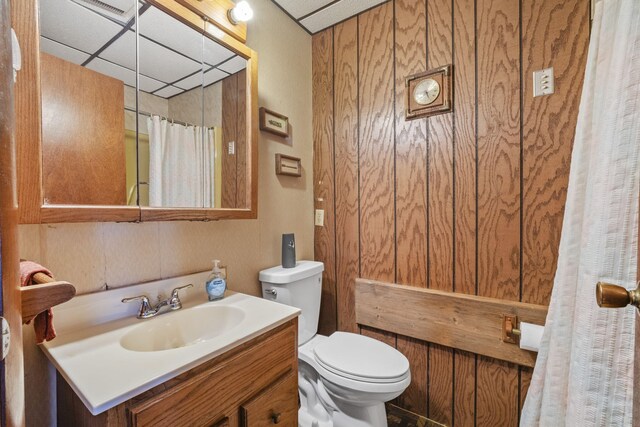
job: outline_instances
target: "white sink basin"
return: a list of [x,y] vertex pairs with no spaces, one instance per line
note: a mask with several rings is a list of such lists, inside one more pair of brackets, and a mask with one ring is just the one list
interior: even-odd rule
[[180,348],[205,342],[224,333],[229,332],[238,327],[245,317],[245,313],[239,308],[227,306],[200,306],[169,314],[161,314],[141,325],[136,327],[121,337],[120,344],[127,350],[142,352],[162,351]]
[[138,295],[157,297],[170,295],[172,289],[188,283],[204,283],[210,272],[206,272],[166,279],[79,296],[55,308],[57,339],[42,344],[41,348],[67,382],[93,415],[97,415],[234,348],[298,316],[301,310],[264,299],[227,291],[225,299],[209,302],[203,285],[181,291],[183,309],[161,313],[154,318],[142,320],[135,318],[140,305],[121,303],[122,298]]

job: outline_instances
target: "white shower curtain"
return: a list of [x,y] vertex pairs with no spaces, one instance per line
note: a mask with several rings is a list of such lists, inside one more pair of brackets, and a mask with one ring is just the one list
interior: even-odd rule
[[595,285],[599,280],[635,288],[637,256],[640,130],[640,0],[602,0],[597,3],[593,23],[584,84],[571,163],[571,168],[558,263],[547,321],[531,384],[522,413],[521,426],[632,426],[634,326],[635,309],[599,309],[595,301]]
[[147,119],[149,139],[150,164],[149,171],[149,205],[156,207],[213,207],[215,186],[213,182],[214,172],[214,130],[197,126],[189,126],[174,124],[165,119],[158,116],[152,116]]

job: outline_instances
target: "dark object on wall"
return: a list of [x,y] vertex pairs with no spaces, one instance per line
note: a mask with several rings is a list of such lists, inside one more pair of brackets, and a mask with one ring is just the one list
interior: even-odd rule
[[446,113],[452,111],[452,65],[448,65],[421,73],[415,74],[406,78],[405,83],[405,118],[408,120],[420,117]]
[[274,112],[263,107],[259,108],[259,124],[260,130],[266,131],[286,138],[289,136],[289,132],[288,128],[289,126],[288,117],[278,113]]
[[293,233],[289,234],[282,234],[282,264],[283,268],[294,268],[296,265],[295,242],[295,237]]
[[286,175],[300,177],[302,173],[301,159],[296,157],[284,155],[277,153],[275,157],[276,175]]

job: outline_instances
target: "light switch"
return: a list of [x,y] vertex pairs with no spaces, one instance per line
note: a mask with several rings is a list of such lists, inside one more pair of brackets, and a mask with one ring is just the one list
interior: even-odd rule
[[324,210],[322,209],[316,209],[315,212],[315,226],[324,226]]
[[555,89],[554,84],[554,71],[552,67],[533,72],[533,96],[535,97],[553,94]]
[[235,141],[230,141],[228,144],[228,154],[230,155],[234,155],[235,153]]

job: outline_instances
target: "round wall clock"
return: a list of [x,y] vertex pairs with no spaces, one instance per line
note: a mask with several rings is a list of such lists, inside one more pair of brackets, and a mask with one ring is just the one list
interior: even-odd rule
[[414,90],[413,95],[415,102],[421,105],[428,105],[434,102],[437,98],[440,93],[440,84],[434,79],[429,78],[420,82],[416,85]]
[[409,120],[421,117],[429,116],[446,113],[452,111],[452,64],[441,67],[424,72],[412,75],[405,79],[405,118]]

